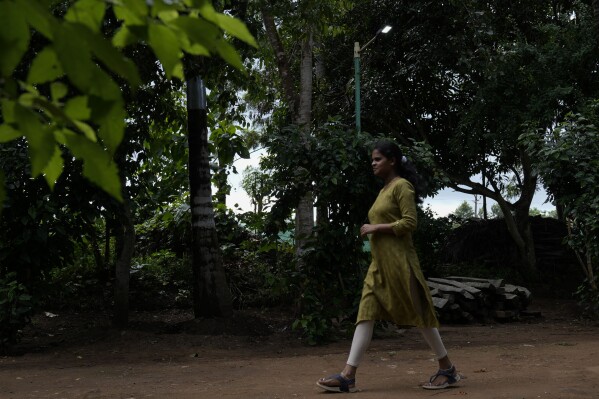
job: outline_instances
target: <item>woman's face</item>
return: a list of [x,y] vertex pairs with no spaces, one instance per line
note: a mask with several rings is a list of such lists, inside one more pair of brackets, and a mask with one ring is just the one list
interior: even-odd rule
[[374,175],[379,177],[384,178],[395,172],[394,166],[395,164],[395,159],[390,159],[386,157],[376,149],[372,151],[372,158],[371,167],[372,165]]

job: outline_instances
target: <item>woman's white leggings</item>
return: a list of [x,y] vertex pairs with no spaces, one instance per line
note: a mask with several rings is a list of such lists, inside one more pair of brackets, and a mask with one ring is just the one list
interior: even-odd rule
[[[372,338],[374,326],[374,321],[370,320],[358,323],[355,330],[347,364],[356,367],[358,367],[366,350],[367,350]],[[424,339],[436,355],[437,360],[446,357],[447,353],[437,328],[418,328]]]

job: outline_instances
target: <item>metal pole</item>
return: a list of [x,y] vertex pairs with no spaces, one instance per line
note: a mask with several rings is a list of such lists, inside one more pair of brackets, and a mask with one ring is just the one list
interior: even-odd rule
[[373,37],[361,48],[359,42],[354,42],[354,63],[355,75],[354,79],[355,85],[355,108],[356,132],[361,132],[361,107],[360,90],[361,92],[360,83],[360,77],[361,73],[360,68],[360,52],[363,50],[375,40],[380,33],[387,33],[392,27],[388,25],[383,28],[379,29]]
[[354,59],[355,79],[354,77],[355,85],[355,120],[356,130],[358,133],[361,132],[361,119],[360,112],[361,114],[360,105],[361,102],[360,97],[360,47],[359,42],[355,42],[354,47]]

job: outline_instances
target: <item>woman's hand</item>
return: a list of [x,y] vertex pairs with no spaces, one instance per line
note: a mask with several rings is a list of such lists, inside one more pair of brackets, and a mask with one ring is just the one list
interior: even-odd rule
[[366,237],[366,236],[374,233],[383,234],[395,234],[393,228],[393,224],[364,224],[360,229],[360,233],[362,237]]
[[361,236],[364,237],[377,231],[376,230],[377,225],[369,224],[363,224],[365,225],[361,226],[360,231]]

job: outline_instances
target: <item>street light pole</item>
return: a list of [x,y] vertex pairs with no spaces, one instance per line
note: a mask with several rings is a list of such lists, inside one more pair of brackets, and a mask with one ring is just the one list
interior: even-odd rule
[[354,62],[355,76],[354,80],[355,84],[355,121],[356,131],[359,133],[361,130],[361,122],[360,111],[361,113],[360,104],[361,103],[360,94],[360,49],[359,42],[354,42]]
[[386,34],[391,30],[391,26],[388,25],[378,30],[374,37],[369,40],[364,46],[360,47],[359,41],[354,43],[354,65],[355,75],[354,79],[355,85],[355,120],[356,130],[358,133],[361,132],[361,118],[360,77],[361,73],[360,68],[360,53],[377,38],[380,33]]

